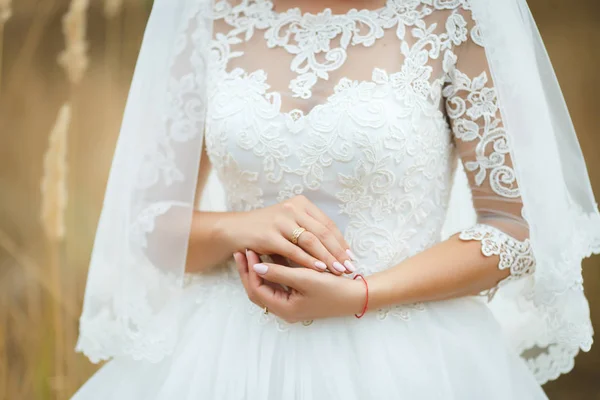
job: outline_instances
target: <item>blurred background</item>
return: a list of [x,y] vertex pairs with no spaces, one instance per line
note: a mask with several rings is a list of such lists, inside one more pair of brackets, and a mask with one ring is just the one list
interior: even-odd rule
[[[76,342],[78,321],[93,238],[127,93],[145,25],[151,6],[151,0],[0,0],[0,400],[67,399],[98,368],[73,350]],[[600,104],[600,3],[596,0],[529,0],[564,91],[588,165],[596,196],[600,199]],[[600,400],[600,345],[596,344],[589,353],[579,354],[574,372],[544,386],[551,400]],[[594,324],[600,330],[600,257],[585,260],[584,271]]]

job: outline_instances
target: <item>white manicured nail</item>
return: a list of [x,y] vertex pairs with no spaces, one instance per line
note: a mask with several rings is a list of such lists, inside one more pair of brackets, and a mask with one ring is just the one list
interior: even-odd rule
[[354,253],[349,249],[347,249],[346,252],[348,256],[349,256],[351,260],[355,261],[359,260],[358,259]]
[[315,267],[319,269],[324,270],[327,268],[326,264],[321,261],[316,261],[315,263]]
[[252,265],[255,272],[261,275],[265,274],[268,270],[268,266],[264,264],[260,263]]
[[341,272],[345,272],[346,270],[344,266],[338,262],[337,261],[333,263],[333,267],[338,271]]
[[348,260],[347,259],[344,263],[345,267],[351,272],[355,272],[356,271],[356,267]]

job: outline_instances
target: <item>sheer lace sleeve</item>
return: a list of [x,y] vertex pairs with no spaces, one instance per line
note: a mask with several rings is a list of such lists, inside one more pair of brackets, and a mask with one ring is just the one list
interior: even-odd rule
[[464,35],[455,35],[454,48],[445,52],[443,64],[447,79],[443,93],[446,112],[451,125],[455,147],[467,174],[474,207],[477,213],[477,224],[461,232],[460,239],[480,241],[482,253],[486,256],[497,256],[499,260],[498,268],[510,270],[510,276],[496,287],[486,292],[490,299],[501,284],[533,273],[536,264],[530,247],[528,226],[522,215],[523,204],[518,183],[510,153],[510,143],[505,131],[495,90],[478,27],[466,10],[456,10],[452,18],[454,24],[447,29],[464,31]]

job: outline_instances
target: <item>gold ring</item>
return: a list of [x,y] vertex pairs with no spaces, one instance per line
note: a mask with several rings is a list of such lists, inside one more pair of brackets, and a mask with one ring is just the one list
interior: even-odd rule
[[269,313],[268,307],[265,306],[264,309],[264,315],[268,315]]
[[297,227],[292,233],[291,242],[296,245],[298,244],[298,240],[301,234],[306,231],[306,229],[301,227]]

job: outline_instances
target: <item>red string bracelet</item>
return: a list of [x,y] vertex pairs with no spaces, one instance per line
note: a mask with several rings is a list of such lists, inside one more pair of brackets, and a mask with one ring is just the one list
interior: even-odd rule
[[362,274],[358,274],[352,279],[355,280],[360,277],[364,283],[365,284],[366,292],[366,298],[364,306],[362,310],[361,314],[355,314],[355,317],[358,319],[362,318],[365,314],[367,310],[368,306],[369,298],[369,289],[368,284],[366,280]]

